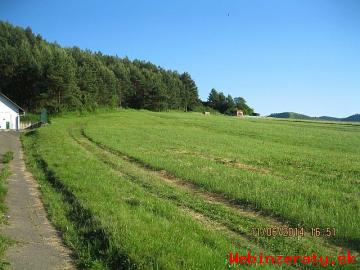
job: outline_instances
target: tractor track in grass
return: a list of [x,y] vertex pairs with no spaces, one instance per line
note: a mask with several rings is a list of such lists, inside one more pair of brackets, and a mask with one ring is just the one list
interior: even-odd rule
[[[174,176],[164,170],[157,170],[146,164],[134,158],[114,150],[110,149],[105,146],[95,142],[85,134],[82,128],[79,135],[82,137],[77,139],[69,130],[69,135],[81,146],[87,151],[93,154],[91,150],[86,149],[86,144],[90,144],[96,147],[107,155],[111,155],[126,161],[134,165],[150,174],[155,175],[160,178],[170,186],[180,188],[200,198],[205,202],[211,204],[220,204],[225,207],[236,212],[240,216],[254,218],[271,227],[289,227],[289,224],[270,216],[264,214],[259,211],[249,209],[247,206],[243,207],[237,202],[231,201],[220,195],[206,191],[192,183]],[[196,210],[190,209],[190,213],[194,217],[208,222],[210,219],[212,226],[219,227],[225,227],[229,230],[247,240],[247,242],[256,242],[264,247],[254,236],[250,235],[250,232],[240,232],[228,226],[227,224],[215,221],[210,217],[203,214]],[[343,246],[339,246],[323,239],[311,239],[310,233],[306,232],[304,237],[313,241],[319,241],[317,244],[337,254],[343,251],[344,247]],[[103,162],[107,164],[112,168],[128,178],[134,177],[134,176],[121,172],[116,166],[109,161],[103,158],[97,157]],[[179,207],[183,207],[180,204]]]
[[[197,211],[181,204],[174,202],[184,213],[190,216],[194,219],[198,221],[206,227],[216,231],[221,231],[225,233],[229,238],[234,239],[239,239],[242,244],[246,244],[246,246],[255,250],[260,250],[251,240],[253,240],[246,235],[230,229],[219,222],[210,218],[199,211]],[[147,190],[150,194],[154,195],[159,198],[170,200],[167,198],[165,198],[154,192],[150,191],[146,185],[139,183],[136,178],[132,175],[118,170],[115,166],[108,161],[99,157],[92,152],[86,144],[91,144],[96,147],[99,147],[85,137],[81,137],[86,140],[84,141],[70,134],[70,137],[81,147],[86,151],[91,154],[111,168],[115,173],[129,180]],[[112,153],[104,151],[105,150],[101,149],[105,153],[113,155]],[[129,160],[125,158],[126,161],[130,161]]]
[[123,159],[134,164],[143,169],[155,174],[160,177],[166,182],[176,186],[185,188],[195,194],[212,203],[219,203],[225,205],[234,209],[239,213],[250,217],[261,218],[266,221],[270,224],[275,225],[282,225],[280,226],[288,225],[287,223],[264,214],[251,208],[246,202],[242,203],[234,201],[223,196],[219,194],[214,193],[207,191],[200,186],[175,176],[165,170],[161,170],[154,168],[138,159],[135,158],[111,149],[92,140],[92,138],[88,137],[82,130],[81,135],[87,140],[101,149],[105,152]]
[[198,152],[185,150],[181,150],[174,148],[172,149],[168,149],[164,150],[166,151],[182,155],[192,155],[192,156],[207,160],[212,161],[218,164],[221,164],[225,166],[230,167],[241,169],[247,171],[253,172],[261,174],[266,175],[271,173],[271,170],[268,168],[258,168],[254,166],[247,164],[246,164],[235,159],[219,157],[211,155],[205,155]]
[[[116,151],[112,151],[104,146],[96,143],[90,138],[83,133],[82,132],[82,136],[88,141],[99,148],[106,153],[112,155],[116,156],[124,160],[135,164],[142,169],[154,174],[161,178],[165,182],[173,186],[181,187],[194,194],[200,197],[204,200],[211,203],[216,203],[221,204],[234,209],[240,214],[243,215],[256,218],[261,218],[271,225],[279,225],[283,226],[287,224],[276,220],[264,215],[257,211],[253,211],[248,208],[242,207],[234,202],[228,200],[224,197],[220,195],[213,193],[209,192],[194,184],[188,181],[179,178],[174,176],[165,170],[158,170],[154,169],[148,165],[134,158],[118,152]],[[110,163],[104,160],[102,161],[105,162],[109,165],[113,167]]]

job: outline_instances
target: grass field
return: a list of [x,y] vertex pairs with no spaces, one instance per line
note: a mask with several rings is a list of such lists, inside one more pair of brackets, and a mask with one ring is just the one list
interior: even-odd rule
[[[86,116],[66,115],[52,119],[52,124],[21,136],[27,156],[27,164],[41,185],[43,199],[52,221],[63,234],[64,241],[73,249],[79,266],[96,269],[116,269],[121,266],[127,269],[220,269],[235,267],[228,265],[229,251],[271,254],[306,255],[314,252],[334,257],[350,249],[356,255],[360,250],[360,184],[360,125],[335,123],[282,121],[265,119],[240,119],[222,116],[205,116],[195,113],[159,113],[144,111],[123,110],[115,112],[104,112]],[[284,227],[305,227],[304,237],[263,236],[252,233],[254,228]],[[322,233],[320,237],[311,236],[312,228],[320,228]],[[326,236],[327,229],[336,230],[336,235]],[[263,264],[259,269],[266,269]]]

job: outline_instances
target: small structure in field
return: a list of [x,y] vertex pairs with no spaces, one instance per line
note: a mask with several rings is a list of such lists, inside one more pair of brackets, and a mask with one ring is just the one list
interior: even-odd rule
[[25,114],[24,110],[16,104],[3,94],[0,91],[0,130],[19,130],[20,128],[20,116]]
[[239,117],[243,117],[244,115],[243,111],[239,109],[237,109],[236,112],[236,116]]
[[210,115],[210,112],[206,111],[205,111],[202,113],[206,116]]

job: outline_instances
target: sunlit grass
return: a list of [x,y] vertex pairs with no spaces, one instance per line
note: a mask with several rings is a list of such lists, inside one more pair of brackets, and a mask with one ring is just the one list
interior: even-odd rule
[[[142,111],[125,110],[117,112],[105,112],[78,117],[72,114],[54,118],[52,124],[22,137],[27,156],[27,164],[41,184],[43,199],[52,220],[59,230],[63,232],[65,241],[74,249],[79,266],[96,269],[111,268],[121,265],[125,268],[158,269],[224,269],[229,250],[236,250],[245,254],[249,248],[254,252],[264,251],[273,254],[294,254],[315,252],[319,254],[336,255],[339,250],[328,243],[358,250],[360,233],[356,225],[360,223],[359,177],[360,173],[359,165],[360,126],[352,125],[298,122],[256,119],[238,119],[234,117],[214,116],[207,117],[194,113],[157,113]],[[212,203],[188,189],[166,183],[156,171],[161,171],[195,185],[200,193],[207,192],[221,197],[232,205],[238,205],[259,214],[252,217],[236,212],[233,208],[221,203]],[[271,227],[273,220],[288,225],[307,228],[307,234],[305,238],[257,237],[251,235],[251,227]],[[336,228],[337,236],[330,238],[314,238],[309,235],[311,227]]]
[[[360,223],[360,202],[359,198],[360,156],[360,126],[296,122],[269,120],[251,120],[226,117],[203,117],[199,114],[162,113],[143,113],[125,112],[121,114],[113,114],[103,119],[97,118],[88,122],[84,132],[94,140],[113,149],[139,159],[155,168],[164,169],[178,176],[214,192],[220,193],[229,198],[250,205],[255,208],[279,216],[295,225],[310,227],[336,228],[338,240],[359,243],[360,233],[356,225]],[[230,160],[268,170],[267,174],[226,165],[213,159],[199,158],[199,155],[213,157],[226,158]]]
[[[64,238],[70,246],[73,246],[80,266],[91,268],[112,268],[169,269],[212,269],[215,265],[225,266],[229,250],[239,250],[246,255],[247,246],[235,246],[233,238],[225,232],[211,229],[195,220],[180,208],[164,199],[160,198],[109,169],[108,166],[86,152],[69,137],[63,125],[55,125],[39,131],[39,135],[46,143],[35,144],[38,134],[33,133],[23,137],[24,146],[29,153],[28,167],[33,167],[35,174],[42,184],[45,202],[53,221],[58,228],[65,232]],[[41,153],[41,157],[37,153]]]

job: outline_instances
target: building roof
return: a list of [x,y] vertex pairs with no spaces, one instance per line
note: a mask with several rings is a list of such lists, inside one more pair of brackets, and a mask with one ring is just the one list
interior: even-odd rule
[[25,112],[25,110],[23,109],[18,105],[6,96],[1,92],[0,91],[0,96],[4,97],[4,98],[10,102],[12,104],[17,107],[20,111]]

